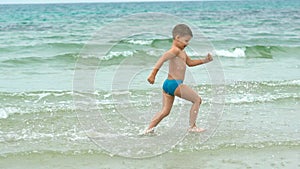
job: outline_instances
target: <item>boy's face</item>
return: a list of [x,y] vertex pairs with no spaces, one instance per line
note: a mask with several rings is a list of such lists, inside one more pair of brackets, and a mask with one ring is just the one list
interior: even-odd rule
[[180,36],[178,36],[180,35],[176,36],[175,40],[178,42],[177,44],[179,48],[184,49],[188,44],[189,46],[189,41],[190,41],[192,37],[190,35]]

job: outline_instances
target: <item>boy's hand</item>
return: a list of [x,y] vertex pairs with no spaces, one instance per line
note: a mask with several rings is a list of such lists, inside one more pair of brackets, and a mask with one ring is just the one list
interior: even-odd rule
[[205,59],[205,63],[207,63],[213,60],[211,53],[208,53],[206,58]]
[[150,75],[147,80],[149,80],[147,81],[151,84],[154,84],[155,78],[153,75]]

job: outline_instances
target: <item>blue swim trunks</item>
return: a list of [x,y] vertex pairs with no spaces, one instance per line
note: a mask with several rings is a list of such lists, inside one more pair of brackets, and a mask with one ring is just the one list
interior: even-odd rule
[[168,94],[172,96],[174,96],[174,93],[176,89],[179,85],[183,83],[183,81],[181,80],[170,79],[166,79],[163,85],[163,90]]

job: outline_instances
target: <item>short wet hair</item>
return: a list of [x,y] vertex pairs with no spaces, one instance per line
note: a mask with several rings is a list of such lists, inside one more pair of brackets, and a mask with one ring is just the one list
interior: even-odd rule
[[189,36],[193,37],[192,31],[191,30],[187,25],[183,24],[177,24],[173,29],[172,33],[173,37],[174,40],[177,35],[181,36],[185,36],[189,35]]

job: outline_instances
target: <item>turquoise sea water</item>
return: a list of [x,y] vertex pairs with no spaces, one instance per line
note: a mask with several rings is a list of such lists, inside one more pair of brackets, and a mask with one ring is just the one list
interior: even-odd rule
[[[56,4],[16,5],[0,5],[0,164],[1,168],[84,168],[299,168],[299,150],[300,136],[299,132],[300,70],[300,2],[296,0],[278,1],[255,1],[227,1],[128,3]],[[102,148],[90,140],[80,124],[74,103],[74,97],[82,95],[73,91],[73,83],[77,60],[102,61],[95,76],[95,90],[91,95],[97,99],[96,107],[88,109],[106,113],[103,117],[114,129],[129,136],[136,135],[144,128],[161,105],[161,85],[167,73],[159,72],[155,85],[148,85],[146,81],[147,76],[158,57],[171,45],[171,37],[151,36],[143,34],[120,40],[105,56],[85,57],[81,52],[99,29],[117,21],[122,17],[132,14],[158,12],[174,15],[196,26],[214,47],[214,55],[221,63],[225,79],[225,98],[223,116],[219,119],[217,131],[205,142],[199,141],[199,135],[188,134],[174,147],[162,155],[144,159],[132,159],[116,155]],[[212,85],[205,65],[187,69],[194,79],[185,81],[202,96],[203,101],[197,123],[202,126],[210,116],[207,112],[212,104]],[[131,79],[128,91],[117,90],[112,92],[112,87],[118,88],[121,84],[116,83],[112,84],[115,73],[126,58],[134,60],[124,72],[130,71],[143,61],[143,69]],[[157,127],[158,136],[173,126],[179,114],[177,110],[188,112],[191,104],[177,99],[172,114]],[[103,138],[116,137],[112,134],[103,136]],[[121,99],[129,94],[131,100]],[[126,147],[126,142],[119,141],[121,146]],[[190,53],[194,59],[197,55]],[[121,113],[115,110],[122,109]],[[178,128],[188,127],[183,125]]]

